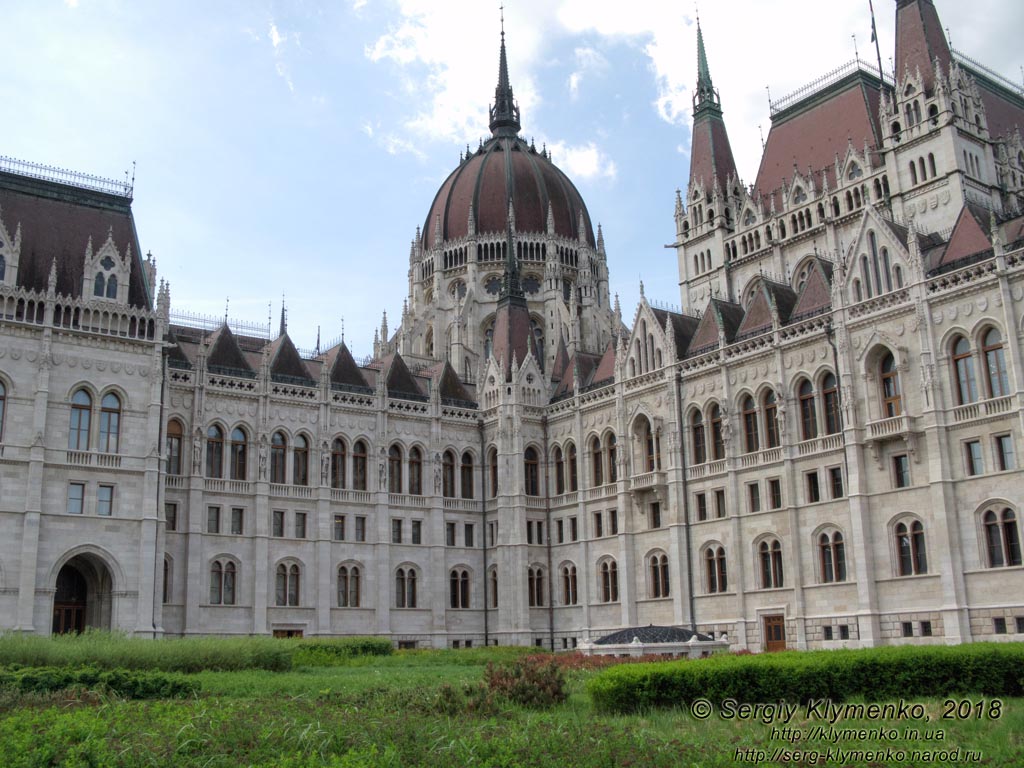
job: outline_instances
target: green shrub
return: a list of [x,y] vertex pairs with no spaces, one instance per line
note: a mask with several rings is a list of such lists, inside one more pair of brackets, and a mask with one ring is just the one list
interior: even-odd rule
[[539,655],[532,655],[508,664],[497,665],[488,663],[485,673],[485,682],[489,693],[525,707],[539,709],[549,708],[566,700],[565,679],[564,674],[552,658]]
[[118,669],[101,669],[97,667],[70,668],[46,667],[24,667],[22,668],[0,669],[0,689],[24,693],[41,694],[70,689],[103,690],[130,699],[160,699],[193,696],[198,690],[198,685],[181,675],[161,672]]
[[708,659],[619,666],[605,670],[590,680],[587,688],[596,707],[602,711],[625,712],[652,707],[677,706],[701,697],[716,703],[728,698],[751,703],[783,700],[803,703],[820,697],[840,701],[859,696],[874,700],[916,696],[941,696],[960,693],[978,693],[990,696],[1020,696],[1024,691],[1024,644],[981,643],[957,646],[909,646],[855,650],[799,652],[745,656],[716,656]]
[[377,637],[345,637],[333,639],[305,639],[294,641],[294,664],[298,666],[334,666],[345,663],[351,659],[359,657],[374,657],[387,656],[393,654],[393,647],[390,639]]

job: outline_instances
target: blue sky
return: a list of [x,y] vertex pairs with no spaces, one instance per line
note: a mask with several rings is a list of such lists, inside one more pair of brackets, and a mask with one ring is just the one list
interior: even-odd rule
[[[497,78],[498,0],[338,0],[334,2],[246,0],[144,2],[140,0],[7,0],[4,10],[5,42],[0,48],[0,102],[5,105],[1,154],[114,178],[136,161],[135,214],[141,245],[155,255],[160,275],[171,282],[172,308],[222,317],[229,296],[231,317],[265,324],[270,304],[276,328],[282,294],[287,298],[290,334],[300,347],[313,347],[319,325],[324,343],[344,333],[355,355],[368,354],[384,309],[394,331],[407,290],[408,247],[439,186],[466,147],[487,134],[486,109]],[[675,252],[662,247],[674,239],[674,189],[687,185],[690,93],[696,78],[696,31],[692,6],[659,0],[506,0],[506,31],[512,84],[522,111],[523,135],[551,148],[554,161],[572,177],[606,236],[612,292],[620,294],[626,322],[631,320],[642,277],[648,298],[679,305]],[[733,0],[704,6],[701,17],[713,79],[720,90],[731,142],[744,181],[754,180],[760,153],[759,131],[769,128],[766,85],[776,99],[854,57],[854,35],[862,58],[874,60],[867,0],[835,0],[827,6],[807,0]],[[1022,57],[1015,37],[1024,26],[1024,2],[936,0],[954,46],[1018,82]],[[877,0],[878,28],[886,66],[893,51],[894,2]]]

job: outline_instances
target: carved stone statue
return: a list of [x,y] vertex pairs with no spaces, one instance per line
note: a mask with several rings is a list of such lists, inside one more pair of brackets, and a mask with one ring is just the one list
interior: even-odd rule
[[268,448],[267,439],[266,435],[261,435],[259,443],[258,455],[259,469],[259,480],[266,480],[267,476],[267,470]]
[[193,474],[199,475],[201,473],[202,463],[202,433],[201,429],[197,427],[194,434],[193,443]]
[[439,453],[435,453],[434,464],[434,490],[435,494],[440,495],[442,491],[442,481],[441,458]]
[[328,443],[324,441],[321,447],[321,485],[325,486],[329,484],[329,480],[331,464],[331,457]]

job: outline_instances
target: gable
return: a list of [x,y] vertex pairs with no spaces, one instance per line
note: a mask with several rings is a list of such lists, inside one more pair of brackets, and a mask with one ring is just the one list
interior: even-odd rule
[[941,267],[958,261],[966,257],[992,250],[992,245],[977,219],[966,206],[961,211],[949,240],[948,245],[935,267]]
[[801,319],[830,310],[832,305],[830,284],[820,264],[815,260],[814,265],[810,271],[790,316],[793,321]]
[[370,387],[346,345],[342,343],[335,352],[333,364],[330,371],[330,380],[332,384],[365,388]]
[[289,336],[285,334],[277,339],[274,343],[276,349],[272,349],[272,355],[270,369],[271,375],[286,376],[292,378],[311,380],[309,373]]
[[771,330],[773,326],[773,319],[767,293],[762,284],[756,290],[754,296],[738,329],[737,336],[743,337]]
[[227,373],[236,373],[240,372],[244,375],[255,376],[255,372],[250,366],[229,327],[225,323],[211,338],[211,345],[207,360],[207,367],[224,369]]

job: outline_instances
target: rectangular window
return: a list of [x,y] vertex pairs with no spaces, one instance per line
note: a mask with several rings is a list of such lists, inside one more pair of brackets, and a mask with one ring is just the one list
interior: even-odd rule
[[902,637],[913,637],[913,626],[912,622],[901,622]]
[[920,621],[920,635],[923,637],[928,637],[932,636],[932,621]]
[[355,540],[358,542],[366,542],[366,516],[355,516]]
[[594,536],[597,538],[603,537],[604,533],[603,528],[603,521],[601,512],[594,512]]
[[569,518],[570,528],[570,537],[571,541],[578,541],[578,522],[577,517],[574,516]]
[[558,543],[564,543],[565,539],[564,534],[564,520],[560,519],[556,521],[557,539]]
[[177,504],[173,503],[165,503],[165,527],[167,531],[176,531],[178,526],[177,511]]
[[411,523],[411,538],[412,544],[422,544],[422,521],[418,520],[413,520]]
[[285,511],[281,510],[273,510],[272,515],[272,536],[279,538],[284,536],[285,524]]
[[534,523],[531,519],[526,522],[527,528],[527,544],[534,544]]
[[842,467],[832,467],[828,469],[830,490],[832,500],[844,497],[844,489]]
[[817,470],[805,473],[807,500],[808,503],[815,503],[820,501],[820,494],[819,479]]
[[1011,435],[1005,434],[994,437],[996,462],[999,471],[1007,471],[1015,468],[1015,462],[1014,449]]
[[391,522],[391,540],[393,544],[402,544],[402,520],[398,519],[393,519]]
[[761,508],[760,493],[759,485],[756,483],[752,483],[747,485],[749,512],[754,513],[760,512]]
[[70,483],[68,488],[67,511],[70,514],[83,514],[85,484],[81,483]]
[[464,648],[472,648],[473,644],[472,640],[468,639],[464,641]]
[[661,518],[660,502],[652,502],[650,505],[650,521],[652,529],[660,528],[662,523]]
[[1020,634],[1024,634],[1024,616],[1015,617],[1016,633]]
[[453,547],[455,546],[456,538],[456,524],[453,522],[448,522],[445,524],[446,546]]
[[496,543],[497,535],[497,523],[491,521],[488,525],[488,545],[493,547]]
[[839,628],[839,638],[842,640],[848,640],[850,636],[849,629],[849,625],[845,624],[841,624],[838,628]]
[[208,506],[207,515],[207,532],[214,534],[220,533],[220,506]]
[[706,521],[708,518],[707,501],[706,494],[702,493],[697,493],[695,499],[696,499],[697,517],[697,521]]
[[110,517],[112,515],[114,491],[114,487],[110,485],[99,485],[97,495],[97,507],[96,511],[97,515]]
[[345,529],[346,527],[346,519],[344,515],[334,515],[333,532],[333,539],[337,541],[344,541],[346,533]]
[[984,473],[984,467],[981,449],[981,443],[978,439],[964,442],[965,460],[965,471],[968,476],[978,475]]
[[412,650],[416,649],[417,641],[413,640],[398,640],[398,646],[399,650]]
[[608,521],[609,535],[618,535],[618,519],[617,510],[613,509],[608,511]]
[[719,489],[715,491],[715,508],[717,518],[722,518],[726,517],[727,511],[726,513],[725,493],[724,489]]
[[780,509],[782,506],[782,493],[781,480],[777,478],[768,479],[770,509]]
[[307,514],[304,512],[295,512],[294,529],[295,538],[302,539],[307,538]]
[[1007,623],[1005,617],[994,617],[993,620],[993,630],[995,634],[1007,634]]
[[536,525],[537,537],[537,544],[544,544],[544,525],[542,521],[537,521]]
[[829,641],[833,640],[833,626],[823,626],[823,640]]
[[899,488],[910,487],[910,472],[909,459],[907,455],[902,454],[893,457],[893,479],[894,487]]
[[464,523],[464,545],[468,548],[475,546],[475,537],[474,524],[470,523]]
[[231,511],[231,533],[235,535],[243,535],[244,519],[244,508],[233,507]]

